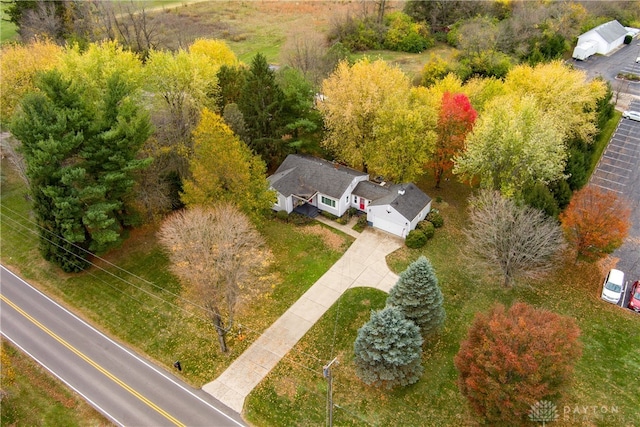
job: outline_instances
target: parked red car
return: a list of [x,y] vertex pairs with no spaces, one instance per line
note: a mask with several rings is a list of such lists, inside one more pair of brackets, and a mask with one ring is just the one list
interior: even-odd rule
[[634,282],[631,289],[631,293],[630,300],[628,305],[629,309],[631,309],[637,312],[640,312],[640,280]]

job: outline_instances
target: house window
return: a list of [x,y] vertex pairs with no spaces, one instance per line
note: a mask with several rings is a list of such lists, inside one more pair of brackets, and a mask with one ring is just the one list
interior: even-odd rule
[[358,203],[358,196],[353,196],[354,198],[354,203]]
[[322,196],[321,199],[321,203],[328,206],[335,208],[335,200],[330,199],[324,196]]

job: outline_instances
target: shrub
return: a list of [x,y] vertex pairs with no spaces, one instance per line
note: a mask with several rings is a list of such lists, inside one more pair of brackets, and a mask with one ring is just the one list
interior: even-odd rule
[[419,53],[434,45],[433,39],[429,35],[429,31],[425,23],[414,23],[409,16],[399,11],[388,14],[385,20],[388,26],[384,41],[384,47],[390,50],[414,53]]
[[428,239],[424,232],[420,230],[416,229],[410,231],[407,236],[405,242],[406,246],[412,249],[417,249],[423,247],[426,243]]
[[338,218],[337,216],[329,212],[325,211],[320,211],[320,215],[331,220],[337,220]]
[[425,219],[433,224],[435,228],[441,228],[444,224],[444,219],[440,213],[438,209],[432,209],[427,215]]
[[453,72],[454,68],[451,64],[443,59],[439,56],[431,54],[429,58],[423,67],[421,72],[420,83],[423,86],[430,86],[441,80],[449,73]]
[[627,34],[624,39],[624,44],[629,45],[632,41],[633,37],[631,35]]
[[308,216],[304,215],[294,212],[292,212],[288,217],[288,221],[296,225],[303,225],[311,223],[314,220]]
[[433,223],[427,220],[424,220],[417,223],[416,229],[417,229],[423,232],[427,239],[431,239],[434,236],[435,232],[435,227]]
[[362,228],[363,230],[368,224],[367,217],[364,215],[359,217],[357,222],[357,226]]
[[371,19],[360,19],[347,15],[343,20],[334,22],[329,30],[328,38],[331,43],[340,42],[351,51],[359,51],[373,49],[380,49],[384,40],[385,28]]
[[281,211],[277,211],[276,216],[277,219],[283,221],[287,222],[288,220],[289,214],[285,211],[287,210],[279,210]]
[[350,218],[350,217],[347,213],[342,216],[335,219],[335,220],[338,224],[345,225],[347,224]]

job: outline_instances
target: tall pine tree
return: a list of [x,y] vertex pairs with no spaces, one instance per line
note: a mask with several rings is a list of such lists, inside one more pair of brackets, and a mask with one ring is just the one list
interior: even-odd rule
[[400,274],[399,280],[390,291],[386,306],[396,307],[403,312],[406,318],[412,320],[421,330],[422,335],[426,336],[436,331],[443,325],[445,318],[445,311],[443,305],[443,298],[434,269],[426,257],[422,256]]
[[88,251],[101,252],[121,242],[123,227],[131,222],[126,202],[134,182],[132,176],[133,172],[147,165],[150,160],[137,160],[138,151],[151,132],[147,114],[131,100],[129,88],[115,75],[109,80],[101,104],[94,106],[83,99],[82,84],[65,80],[56,70],[42,75],[38,84],[40,92],[27,95],[23,100],[21,112],[14,117],[10,127],[12,132],[22,143],[34,204],[33,208],[40,228],[40,248],[44,258],[58,265],[66,272],[83,270],[88,264]]
[[269,165],[279,164],[284,156],[284,143],[281,138],[283,127],[283,111],[285,100],[284,93],[277,84],[274,71],[270,69],[264,55],[258,53],[253,60],[240,95],[238,105],[243,115],[248,131],[251,146],[263,159]]
[[405,318],[401,311],[394,307],[388,307],[380,311],[372,312],[370,320],[359,330],[354,346],[356,373],[361,380],[369,385],[382,386],[388,389],[398,386],[404,386],[412,384],[418,381],[423,371],[421,363],[422,347],[423,340],[419,329],[412,321]]

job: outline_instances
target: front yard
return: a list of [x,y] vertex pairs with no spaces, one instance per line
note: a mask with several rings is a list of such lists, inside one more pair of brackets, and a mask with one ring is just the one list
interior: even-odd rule
[[184,378],[196,386],[200,386],[216,377],[331,266],[351,244],[352,238],[318,224],[302,227],[266,219],[260,228],[274,255],[275,260],[267,276],[273,283],[272,292],[240,310],[237,327],[229,334],[230,353],[226,355],[220,353],[213,327],[196,305],[182,297],[181,286],[168,270],[168,260],[157,244],[155,235],[156,227],[151,225],[133,231],[123,247],[104,256],[105,261],[96,262],[96,266],[80,274],[65,274],[42,259],[37,249],[38,241],[36,230],[31,218],[23,184],[13,172],[4,159],[2,164],[0,242],[2,249],[0,256],[2,263],[54,297],[73,307],[99,328],[129,344],[169,369],[177,358],[182,361]]
[[476,312],[487,311],[496,301],[508,306],[519,300],[575,318],[582,331],[583,357],[576,363],[574,381],[564,401],[555,402],[559,416],[558,425],[640,425],[640,414],[637,409],[638,386],[634,381],[640,361],[638,352],[640,316],[601,301],[599,297],[600,280],[604,275],[596,265],[574,264],[572,259],[565,262],[563,268],[543,282],[522,285],[514,289],[506,289],[477,271],[469,270],[461,260],[464,244],[459,231],[465,220],[465,201],[470,189],[453,182],[444,183],[442,191],[435,191],[428,179],[420,185],[434,198],[442,196],[442,203],[433,203],[445,216],[445,225],[422,250],[402,249],[388,257],[388,264],[398,273],[423,253],[434,265],[445,299],[447,318],[444,330],[436,337],[424,345],[423,364],[426,372],[417,384],[389,392],[365,386],[355,375],[353,364],[353,345],[357,331],[368,319],[370,310],[383,308],[386,295],[373,289],[354,289],[345,294],[308,333],[293,351],[295,361],[283,360],[248,398],[245,409],[249,421],[260,426],[319,425],[325,421],[327,380],[322,377],[322,366],[337,356],[340,364],[333,369],[334,425],[435,425],[446,426],[479,424],[456,385],[457,375],[453,360]]

